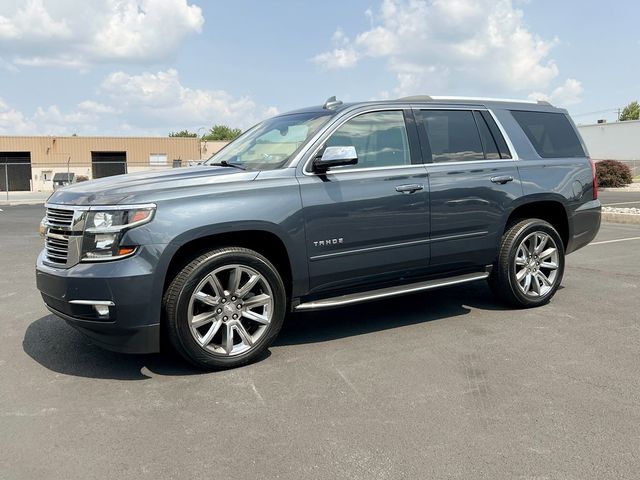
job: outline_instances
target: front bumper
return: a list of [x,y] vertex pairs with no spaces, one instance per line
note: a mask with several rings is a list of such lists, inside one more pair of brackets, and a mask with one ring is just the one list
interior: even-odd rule
[[[163,246],[143,246],[133,257],[111,262],[95,263],[82,263],[67,269],[51,267],[43,263],[43,252],[38,257],[36,267],[36,284],[48,309],[85,335],[98,345],[109,350],[130,353],[150,353],[160,351],[160,327],[162,282],[155,273],[153,267]],[[86,302],[97,301],[101,303],[109,304],[107,314],[100,314],[96,308]]]

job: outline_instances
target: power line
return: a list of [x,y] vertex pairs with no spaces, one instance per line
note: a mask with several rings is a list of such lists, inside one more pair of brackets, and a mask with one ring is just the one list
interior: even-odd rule
[[583,116],[592,115],[600,113],[608,113],[617,112],[620,110],[617,106],[616,108],[612,108],[603,110],[588,112],[577,114],[573,114],[570,116],[574,117],[578,117]]

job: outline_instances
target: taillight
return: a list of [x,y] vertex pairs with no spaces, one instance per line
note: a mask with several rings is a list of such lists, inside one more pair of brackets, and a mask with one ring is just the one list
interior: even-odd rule
[[589,159],[590,165],[591,165],[592,175],[593,195],[593,199],[596,200],[598,199],[598,185],[595,162],[591,159]]

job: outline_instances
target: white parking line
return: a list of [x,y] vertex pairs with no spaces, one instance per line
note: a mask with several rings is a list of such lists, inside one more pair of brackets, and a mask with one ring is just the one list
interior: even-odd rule
[[611,243],[621,242],[635,240],[640,240],[640,237],[631,237],[629,238],[619,239],[603,241],[590,243],[589,246],[596,245],[606,244]]
[[602,206],[610,206],[617,205],[636,204],[640,204],[640,200],[637,201],[621,202],[612,203],[602,204]]

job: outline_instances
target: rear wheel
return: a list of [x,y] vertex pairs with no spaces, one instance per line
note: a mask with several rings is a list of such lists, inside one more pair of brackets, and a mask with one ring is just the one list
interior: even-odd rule
[[189,263],[175,276],[164,296],[165,321],[169,340],[176,350],[188,360],[201,367],[212,369],[232,368],[249,363],[265,351],[279,333],[286,312],[286,297],[283,283],[276,269],[265,257],[254,251],[243,248],[231,247],[213,250],[197,257]]
[[511,226],[505,233],[502,239],[497,263],[489,279],[489,283],[494,293],[502,300],[511,305],[519,307],[534,307],[547,303],[553,296],[560,285],[564,271],[564,248],[561,238],[553,226],[547,222],[539,219],[525,219]]

